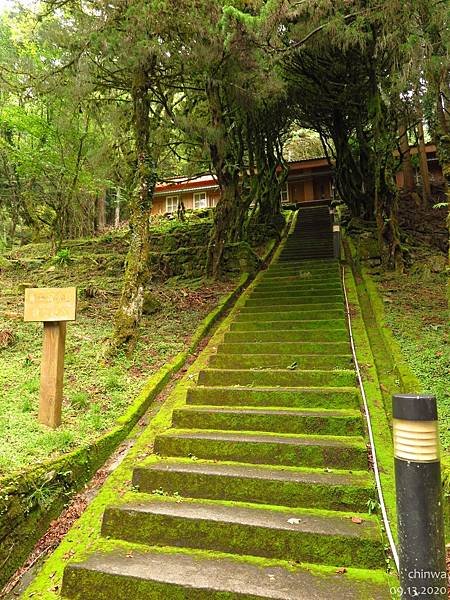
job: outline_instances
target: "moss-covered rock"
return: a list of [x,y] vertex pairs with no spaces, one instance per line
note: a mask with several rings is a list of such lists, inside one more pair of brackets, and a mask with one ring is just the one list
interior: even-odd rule
[[3,271],[4,271],[12,267],[12,266],[11,262],[4,257],[5,256],[0,255],[0,272]]
[[144,295],[143,307],[142,310],[144,315],[149,315],[154,314],[159,311],[162,307],[161,302],[150,292],[145,292]]

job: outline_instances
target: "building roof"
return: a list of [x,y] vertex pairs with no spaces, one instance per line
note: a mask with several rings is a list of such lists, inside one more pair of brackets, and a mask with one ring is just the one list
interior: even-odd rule
[[217,179],[214,175],[209,174],[205,175],[201,175],[192,177],[180,177],[174,178],[166,182],[160,182],[156,184],[155,191],[155,195],[165,195],[171,192],[185,192],[210,189],[218,189],[218,184]]
[[[186,177],[176,177],[164,182],[157,183],[154,196],[161,196],[171,194],[186,193],[199,191],[216,190],[219,188],[217,177],[212,174],[203,174],[198,176]],[[329,163],[327,157],[317,157],[288,162],[289,172],[293,180],[308,176],[308,171],[317,169],[319,173],[326,174],[330,174],[331,172]],[[436,147],[432,144],[426,144],[426,151],[428,155],[436,152]],[[417,147],[410,147],[411,154],[417,153]],[[398,157],[398,151],[396,153]]]

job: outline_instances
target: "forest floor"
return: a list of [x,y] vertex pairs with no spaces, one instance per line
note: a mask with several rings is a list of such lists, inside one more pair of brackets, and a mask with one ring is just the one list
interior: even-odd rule
[[450,449],[450,359],[449,316],[447,296],[448,273],[434,273],[429,270],[415,272],[413,270],[402,275],[384,274],[377,282],[384,301],[387,322],[401,347],[405,359],[414,373],[421,382],[425,392],[437,395],[441,437],[444,450]]
[[[63,258],[63,264],[48,259],[47,248],[41,244],[25,246],[13,254],[13,260],[6,269],[1,269],[0,316],[0,477],[34,463],[57,456],[93,439],[112,427],[136,395],[146,379],[188,345],[193,333],[201,321],[225,293],[234,287],[234,282],[211,283],[200,280],[175,280],[149,287],[161,304],[156,313],[144,317],[141,334],[136,350],[131,358],[121,355],[113,360],[104,360],[103,352],[112,328],[113,318],[119,299],[126,245],[121,238],[116,240],[110,236],[95,241],[95,254],[92,240],[79,244],[68,261]],[[77,322],[68,324],[65,360],[65,375],[62,426],[56,430],[49,430],[37,422],[42,338],[42,323],[23,323],[24,287],[58,287],[77,286],[80,291]]]

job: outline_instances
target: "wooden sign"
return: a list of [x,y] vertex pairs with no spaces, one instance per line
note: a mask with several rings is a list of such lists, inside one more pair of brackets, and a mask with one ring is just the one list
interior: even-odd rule
[[43,354],[42,352],[39,419],[40,422],[52,428],[58,427],[61,423],[62,402],[63,394],[64,359],[66,331],[66,321],[74,321],[76,318],[77,288],[27,288],[25,292],[25,300],[24,321],[44,321],[44,327]]
[[49,322],[74,321],[76,318],[77,295],[75,286],[70,288],[29,288],[25,289],[25,299],[24,322],[34,321]]

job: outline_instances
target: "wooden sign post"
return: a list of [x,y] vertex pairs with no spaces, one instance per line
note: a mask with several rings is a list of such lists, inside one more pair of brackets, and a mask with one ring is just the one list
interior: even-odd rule
[[42,321],[44,325],[43,354],[42,353],[40,396],[39,421],[51,428],[57,428],[61,423],[61,417],[63,390],[64,358],[66,331],[66,322],[76,320],[77,290],[73,288],[29,288],[25,290],[25,299],[24,322]]

